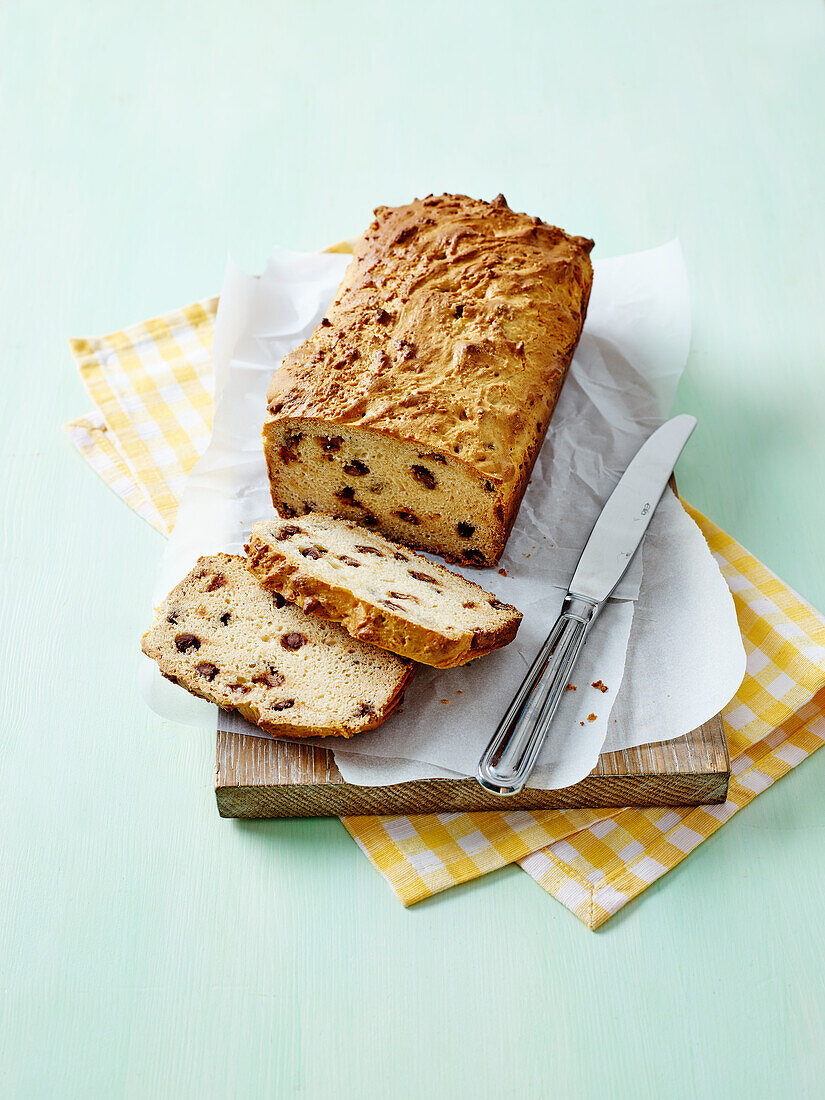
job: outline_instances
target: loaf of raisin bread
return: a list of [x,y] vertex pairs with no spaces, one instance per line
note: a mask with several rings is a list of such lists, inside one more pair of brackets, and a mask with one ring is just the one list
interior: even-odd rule
[[264,587],[281,594],[307,611],[340,624],[355,638],[431,666],[445,668],[460,665],[509,643],[516,635],[522,616],[516,609],[457,574],[348,521],[321,515],[308,515],[298,520],[276,520],[256,525],[246,547],[249,567]]
[[311,338],[284,358],[271,383],[263,435],[273,503],[283,517],[319,511],[346,518],[412,546],[467,564],[494,564],[500,557],[547,429],[584,322],[592,281],[591,242],[509,209],[502,195],[489,203],[457,195],[439,195],[396,208],[378,207],[328,312]]
[[143,638],[142,650],[156,661],[165,677],[222,708],[232,709],[270,733],[291,737],[339,735],[346,737],[379,726],[398,705],[416,666],[409,661],[353,639],[336,624],[323,622],[261,586],[247,568],[243,557],[220,554],[201,558],[190,574],[172,591],[158,611],[155,623]]

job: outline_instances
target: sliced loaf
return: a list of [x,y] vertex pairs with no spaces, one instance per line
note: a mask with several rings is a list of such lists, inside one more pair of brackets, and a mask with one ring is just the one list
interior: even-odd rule
[[272,378],[263,433],[273,503],[282,516],[321,512],[348,519],[418,549],[471,565],[492,565],[499,560],[555,408],[584,323],[593,276],[589,255],[594,243],[511,209],[501,194],[488,203],[446,193],[394,208],[377,207],[374,220],[355,246],[355,254],[332,304],[312,336],[285,357]]
[[165,677],[222,708],[235,710],[268,732],[291,737],[340,735],[346,737],[379,726],[398,705],[415,668],[409,661],[353,639],[336,624],[323,622],[261,586],[247,568],[243,557],[220,554],[201,558],[190,574],[171,592],[158,611],[154,627],[143,637],[142,650],[156,661]]
[[517,610],[463,577],[351,522],[313,513],[293,521],[277,519],[256,525],[246,547],[249,567],[264,587],[279,593],[312,614],[340,623],[353,637],[424,664],[442,668],[458,666],[509,643],[516,635],[522,616]]

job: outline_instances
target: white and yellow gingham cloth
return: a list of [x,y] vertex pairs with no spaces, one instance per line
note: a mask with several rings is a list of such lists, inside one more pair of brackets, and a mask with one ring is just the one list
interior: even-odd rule
[[[673,867],[746,804],[819,748],[825,739],[825,619],[714,524],[687,507],[704,534],[733,595],[747,653],[747,674],[736,696],[723,712],[733,771],[727,803],[715,806],[609,811],[510,811],[346,818],[343,824],[406,905],[516,861],[535,881],[593,929]],[[216,297],[101,338],[73,340],[71,347],[97,411],[65,426],[70,439],[89,464],[128,505],[166,536],[174,525],[179,494],[187,476],[209,441],[212,413],[211,347]]]

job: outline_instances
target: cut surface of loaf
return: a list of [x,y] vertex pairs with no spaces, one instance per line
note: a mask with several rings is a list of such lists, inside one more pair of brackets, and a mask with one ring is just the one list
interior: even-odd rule
[[162,674],[193,693],[227,709],[232,709],[270,733],[293,737],[340,735],[346,737],[379,726],[398,705],[416,666],[401,658],[353,639],[336,624],[323,622],[263,588],[249,571],[243,557],[220,554],[200,558],[194,570],[171,592],[158,611],[154,625],[143,638],[142,650],[157,662]]
[[466,579],[380,536],[341,519],[313,514],[297,520],[275,520],[255,525],[247,547],[249,567],[264,587],[280,593],[309,612],[336,621],[354,637],[428,665],[443,668],[458,666],[509,643],[516,635],[522,616],[517,610]]
[[441,195],[396,208],[378,207],[374,221],[356,246],[354,258],[327,314],[310,339],[286,356],[271,382],[263,438],[273,502],[280,515],[293,516],[319,511],[353,520],[415,548],[436,552],[453,561],[482,565],[498,562],[557,401],[584,322],[592,282],[591,241],[510,210],[501,195],[490,204],[458,195]]

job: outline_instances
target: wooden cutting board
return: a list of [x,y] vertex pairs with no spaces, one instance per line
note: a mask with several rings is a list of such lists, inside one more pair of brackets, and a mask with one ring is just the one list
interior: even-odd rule
[[356,786],[343,781],[330,750],[232,731],[235,719],[221,712],[217,731],[215,791],[221,817],[260,818],[327,816],[362,814],[400,814],[489,810],[583,808],[722,803],[726,798],[730,774],[730,762],[721,719],[719,715],[683,737],[601,755],[596,768],[581,782],[560,790],[546,791],[528,787],[518,795],[504,799],[485,792],[475,780],[422,780],[389,786]]

